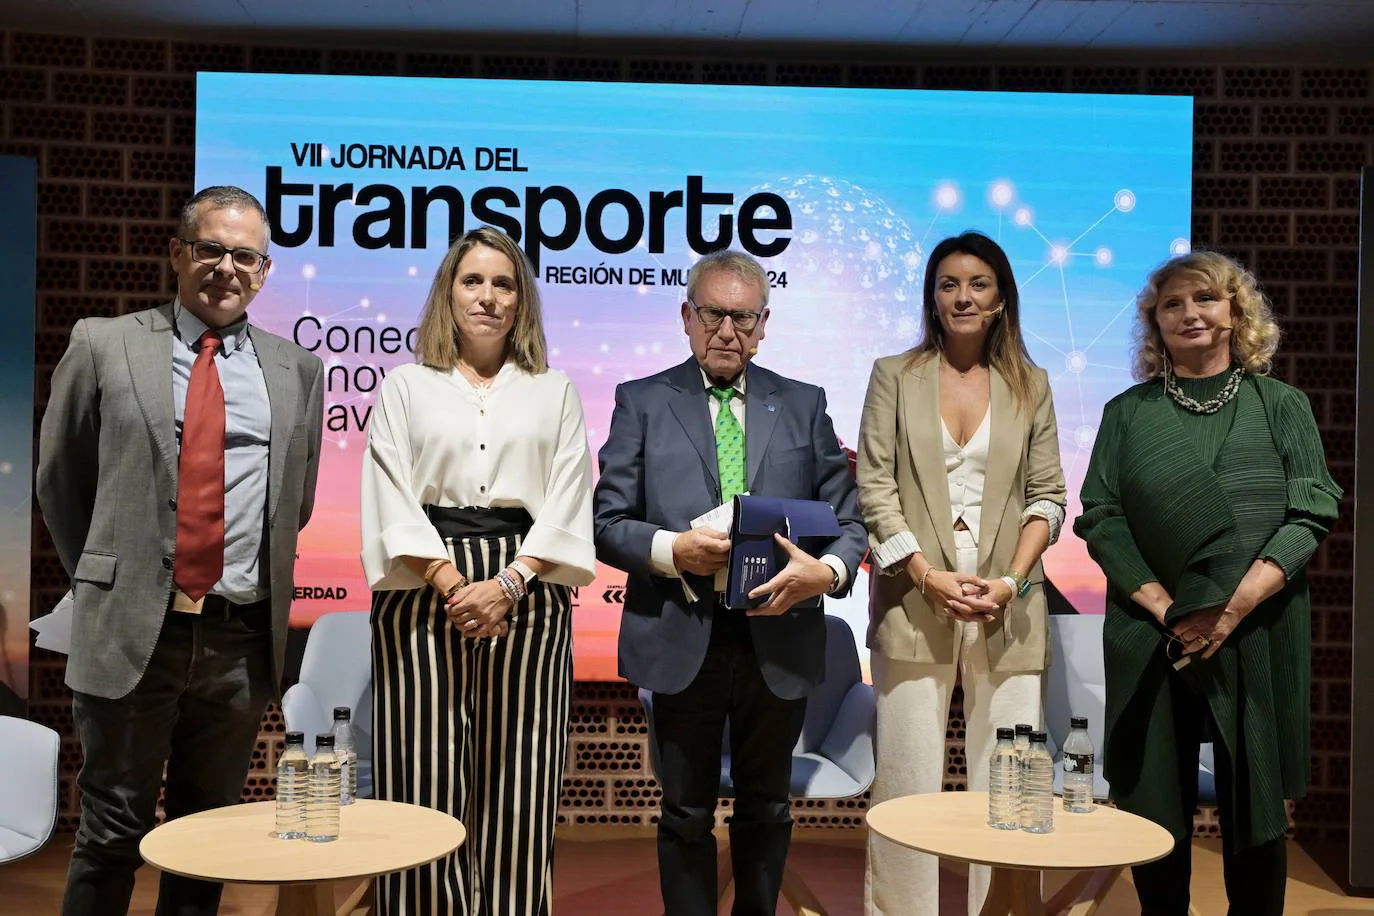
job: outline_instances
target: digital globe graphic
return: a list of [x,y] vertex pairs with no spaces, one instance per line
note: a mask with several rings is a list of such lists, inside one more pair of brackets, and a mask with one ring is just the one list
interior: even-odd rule
[[[771,369],[827,387],[828,392],[864,392],[874,359],[910,348],[919,339],[923,252],[908,223],[879,196],[846,179],[809,174],[766,182],[750,190],[774,192],[785,199],[793,216],[792,242],[783,253],[766,261],[765,267],[776,275],[766,340],[757,359]],[[856,443],[862,398],[830,398],[829,408],[841,441],[852,447]]]

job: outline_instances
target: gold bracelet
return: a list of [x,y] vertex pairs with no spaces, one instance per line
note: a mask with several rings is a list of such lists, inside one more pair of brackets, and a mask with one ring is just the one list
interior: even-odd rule
[[1002,574],[1002,578],[1010,579],[1014,582],[1013,593],[1013,597],[1021,597],[1027,594],[1029,590],[1030,583],[1027,575],[1023,575],[1013,569],[1009,568]]
[[458,582],[456,583],[443,593],[443,598],[446,600],[454,595],[458,591],[470,583],[465,576],[460,573]]
[[933,565],[929,565],[921,576],[918,583],[919,591],[923,597],[925,594],[925,590],[926,580],[928,576],[933,569]]
[[426,584],[432,584],[434,576],[443,565],[450,562],[446,559],[437,559],[431,561],[427,566],[423,574],[423,578]]

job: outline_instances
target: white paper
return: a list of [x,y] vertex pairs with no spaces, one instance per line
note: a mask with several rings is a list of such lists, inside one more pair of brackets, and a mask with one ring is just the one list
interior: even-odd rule
[[[690,521],[691,529],[706,527],[723,532],[728,535],[731,533],[733,524],[733,499]],[[748,495],[748,493],[743,493],[739,495]]]
[[[733,510],[734,500],[732,499],[692,520],[689,524],[692,529],[705,527],[722,532],[729,536],[733,527]],[[713,585],[714,591],[723,592],[727,584],[727,570],[723,568],[715,574]],[[697,601],[697,594],[683,578],[683,590],[689,603]],[[746,492],[739,495],[750,495]]]
[[36,632],[35,646],[50,651],[66,654],[70,653],[73,618],[73,594],[69,590],[59,601],[50,613],[31,621],[30,628]]

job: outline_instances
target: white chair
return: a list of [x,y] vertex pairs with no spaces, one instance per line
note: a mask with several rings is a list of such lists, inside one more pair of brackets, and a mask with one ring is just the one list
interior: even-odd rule
[[0,864],[16,861],[37,852],[50,839],[56,826],[58,802],[58,768],[60,741],[56,731],[25,719],[0,716],[0,785]]
[[369,611],[347,611],[324,614],[312,624],[305,647],[299,681],[283,695],[282,709],[288,730],[305,732],[308,753],[315,735],[329,732],[333,725],[332,710],[338,706],[349,706],[358,756],[357,779],[359,798],[373,795],[371,718],[372,712],[372,691]]
[[1105,679],[1102,636],[1104,615],[1050,615],[1051,661],[1046,677],[1045,713],[1050,750],[1055,762],[1054,789],[1056,794],[1062,794],[1062,747],[1069,734],[1071,716],[1081,715],[1088,718],[1088,730],[1095,752],[1093,795],[1099,801],[1107,799],[1109,787],[1103,775],[1104,751]]

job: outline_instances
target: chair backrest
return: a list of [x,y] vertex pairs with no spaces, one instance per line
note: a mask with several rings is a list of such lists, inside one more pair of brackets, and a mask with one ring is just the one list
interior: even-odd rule
[[[866,790],[874,777],[874,703],[871,686],[863,683],[853,631],[843,619],[827,615],[826,673],[822,684],[809,696],[802,734],[794,750],[793,795],[812,797],[850,797]],[[815,758],[826,758],[845,776],[827,781],[826,786],[843,784],[845,788],[817,793],[802,790],[800,783],[807,783]],[[641,688],[637,693],[645,711],[649,732],[650,765],[656,774],[660,768],[655,730],[652,692]],[[727,721],[721,779],[722,794],[730,794],[728,725]],[[799,768],[797,763],[804,755],[813,759]]]
[[804,726],[795,753],[818,752],[830,732],[842,704],[851,687],[863,679],[854,636],[849,624],[839,617],[826,615],[826,654],[824,679],[814,692],[808,696]]
[[360,759],[371,760],[371,708],[372,704],[371,643],[369,611],[340,611],[326,614],[317,619],[310,629],[303,655],[299,683],[308,686],[316,703],[301,704],[294,686],[284,698],[283,709],[290,729],[305,731],[307,752],[312,748],[315,734],[327,731],[332,725],[332,708],[347,705],[351,710],[356,744]]
[[311,684],[323,700],[327,695],[318,688],[327,684],[329,697],[341,697],[335,705],[347,705],[354,709],[358,700],[371,691],[371,640],[368,611],[340,611],[326,614],[317,619],[310,629],[302,660],[300,681]]
[[1059,752],[1070,731],[1070,717],[1076,715],[1088,716],[1089,734],[1093,742],[1098,770],[1102,764],[1105,704],[1105,670],[1102,639],[1104,615],[1049,615],[1052,652],[1051,661],[1047,672],[1045,708],[1047,730],[1053,755],[1058,759]]
[[39,850],[52,835],[56,824],[58,792],[58,768],[60,741],[56,731],[28,720],[5,716],[0,718],[0,786],[0,863],[15,861]]

